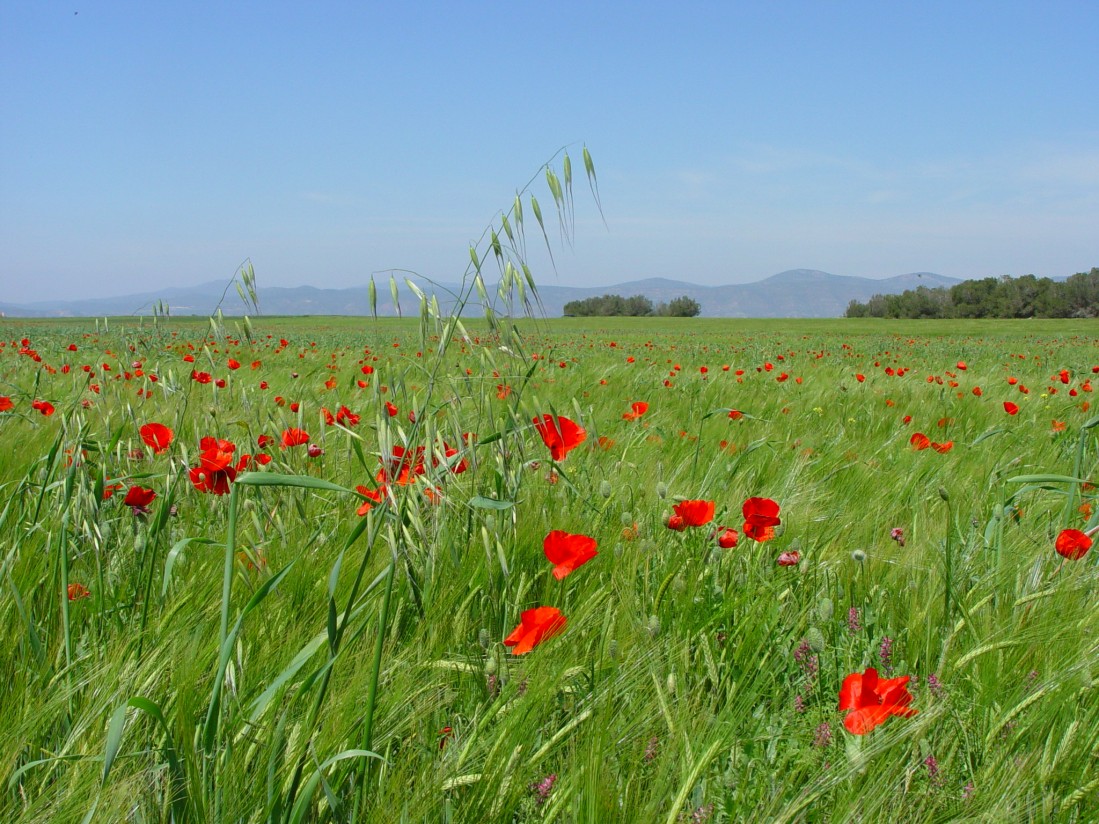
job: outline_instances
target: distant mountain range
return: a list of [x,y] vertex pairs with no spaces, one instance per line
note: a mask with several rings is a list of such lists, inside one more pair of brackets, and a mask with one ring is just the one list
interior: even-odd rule
[[[841,317],[851,299],[865,302],[875,294],[896,294],[921,286],[950,286],[962,281],[927,272],[905,274],[883,279],[842,276],[816,270],[794,269],[752,283],[706,286],[661,278],[654,278],[598,287],[567,287],[544,282],[537,289],[546,316],[561,316],[566,302],[607,294],[643,295],[656,303],[687,295],[698,302],[705,317]],[[21,304],[0,303],[0,313],[8,317],[57,317],[150,315],[154,304],[161,300],[170,306],[170,315],[211,315],[225,292],[225,282],[211,282],[189,287],[172,287],[159,291],[84,300],[52,300]],[[369,289],[365,286],[341,289],[267,287],[258,288],[259,307],[263,315],[370,315]],[[444,313],[453,305],[458,286],[415,282],[429,296],[435,294]],[[377,314],[390,316],[398,314],[387,280],[378,280]],[[403,314],[419,314],[419,299],[402,280],[397,297]],[[226,315],[241,315],[245,309],[234,288],[229,289],[220,308]],[[467,308],[467,314],[480,314],[480,307]],[[497,290],[489,286],[490,300]]]

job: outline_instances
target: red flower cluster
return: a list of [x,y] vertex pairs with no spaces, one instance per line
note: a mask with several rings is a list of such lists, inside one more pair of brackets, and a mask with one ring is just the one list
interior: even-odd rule
[[243,455],[235,465],[233,461],[233,454],[236,448],[232,442],[207,436],[200,440],[199,466],[190,469],[189,478],[198,491],[222,495],[228,493],[230,483],[235,480],[237,473],[245,468],[250,458],[250,455]]
[[667,527],[676,531],[681,531],[690,526],[697,527],[713,521],[715,509],[715,502],[704,500],[686,500],[680,502],[673,507],[674,514],[668,517],[666,523]]
[[910,439],[910,443],[915,451],[920,451],[929,448],[931,448],[940,453],[944,454],[950,451],[953,447],[953,440],[940,443],[931,441],[927,436],[919,432],[915,432]]
[[622,418],[624,420],[635,420],[643,415],[648,411],[649,405],[645,402],[638,401],[631,404],[631,412],[623,413]]
[[321,412],[326,425],[331,426],[335,424],[339,424],[348,427],[352,427],[356,425],[360,422],[361,416],[352,412],[346,405],[341,405],[338,411],[334,414],[326,408],[322,407]]

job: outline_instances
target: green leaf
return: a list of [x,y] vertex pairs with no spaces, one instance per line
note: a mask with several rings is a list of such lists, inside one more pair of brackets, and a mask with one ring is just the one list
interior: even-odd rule
[[328,481],[310,476],[292,475],[278,473],[256,472],[248,472],[238,477],[234,483],[253,486],[275,486],[292,487],[348,493],[353,493],[351,489]]
[[126,720],[126,711],[129,705],[123,704],[117,708],[112,715],[107,734],[106,740],[103,769],[101,779],[101,786],[106,786],[110,771],[120,748]]
[[189,537],[180,540],[173,545],[166,558],[162,586],[162,597],[166,596],[169,588],[174,567],[179,559],[186,547],[193,543],[207,545],[214,545],[223,546],[223,545],[209,539],[197,537]]
[[515,502],[497,500],[488,498],[481,496],[475,496],[469,500],[469,505],[475,508],[499,511],[507,510],[515,506]]

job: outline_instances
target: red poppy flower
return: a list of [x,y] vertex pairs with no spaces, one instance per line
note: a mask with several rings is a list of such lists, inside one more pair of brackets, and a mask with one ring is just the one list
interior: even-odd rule
[[717,545],[725,550],[737,546],[739,535],[735,529],[729,528],[724,528],[719,531],[717,538]]
[[201,384],[208,384],[212,381],[212,377],[208,372],[193,370],[191,376],[192,380]]
[[145,444],[154,450],[158,454],[168,449],[174,437],[173,431],[168,427],[162,424],[156,423],[150,423],[142,426],[139,430],[140,437]]
[[687,525],[683,517],[677,514],[669,515],[665,520],[666,527],[675,531],[683,531]]
[[942,454],[949,452],[953,447],[953,440],[941,443],[935,442],[930,443],[932,449]]
[[728,412],[728,417],[733,420],[738,420],[743,418],[743,413],[738,410],[733,409]]
[[747,536],[760,543],[774,538],[774,527],[782,523],[778,516],[780,509],[779,505],[773,500],[765,498],[754,497],[745,501],[742,507],[742,513],[745,519],[744,532]]
[[240,362],[230,357],[227,362],[228,368],[231,370],[235,370],[239,369],[241,365]]
[[274,438],[270,436],[265,434],[261,434],[257,439],[257,443],[260,448],[264,448],[269,444],[276,442]]
[[395,483],[401,486],[408,485],[415,482],[417,476],[425,475],[425,448],[421,445],[412,450],[406,450],[402,445],[394,445],[389,459],[379,457],[384,467],[378,474],[377,479],[384,483]]
[[800,552],[797,550],[791,550],[780,554],[777,560],[777,564],[780,566],[796,566],[800,561]]
[[[460,454],[459,449],[448,444],[444,440],[443,445],[443,453],[448,467],[453,474],[461,474],[467,470],[469,465],[468,461],[463,457],[456,461],[452,460]],[[432,460],[433,467],[437,467],[440,463],[439,458],[433,457]]]
[[157,493],[153,490],[144,488],[139,486],[133,486],[127,492],[124,501],[124,505],[134,507],[143,508],[147,506],[157,497]]
[[554,416],[550,414],[542,414],[541,419],[535,418],[533,422],[543,441],[550,450],[553,460],[558,461],[564,460],[568,452],[585,440],[587,431],[565,416]]
[[210,471],[222,471],[232,466],[233,461],[233,454],[235,450],[235,444],[226,440],[208,436],[200,439],[200,464],[203,469]]
[[715,509],[715,502],[703,500],[686,500],[673,506],[674,513],[681,518],[686,526],[701,526],[713,520]]
[[360,516],[365,516],[372,509],[374,505],[379,504],[385,499],[386,491],[384,483],[373,491],[362,485],[356,486],[356,491],[366,499],[362,503],[358,509],[356,514]]
[[67,596],[69,601],[75,601],[90,596],[90,591],[83,585],[79,583],[70,583],[67,588]]
[[45,416],[53,415],[55,408],[50,402],[41,400],[36,400],[31,403],[32,408],[41,412]]
[[931,441],[924,433],[916,432],[910,437],[910,443],[916,451],[927,449],[931,446]]
[[399,410],[392,402],[386,401],[385,406],[387,413],[391,418],[397,415]]
[[235,467],[233,463],[233,455],[236,446],[232,442],[207,436],[201,439],[200,446],[199,466],[190,469],[189,478],[197,490],[222,495],[229,493],[229,485],[235,478],[238,471],[246,465],[249,456],[243,456]]
[[331,426],[335,424],[335,415],[326,408],[322,407],[320,411],[326,425]]
[[1092,545],[1092,539],[1087,533],[1074,529],[1065,529],[1057,537],[1055,546],[1057,553],[1069,560],[1077,560],[1085,556]]
[[12,409],[14,405],[10,398],[6,396],[0,396],[0,412],[8,411]]
[[230,489],[229,485],[236,477],[236,469],[231,467],[218,471],[209,471],[200,466],[189,469],[189,479],[198,491],[222,495],[227,494]]
[[1007,414],[1013,416],[1017,414],[1019,410],[1018,405],[1014,403],[1006,400],[1003,404],[1004,409]]
[[537,608],[524,611],[521,615],[521,622],[503,642],[506,646],[513,647],[512,653],[516,655],[525,654],[544,641],[560,633],[565,627],[567,620],[556,607],[542,606]]
[[545,537],[543,547],[546,558],[554,565],[553,574],[559,581],[597,555],[596,549],[597,543],[595,539],[581,534],[572,534],[559,530],[553,530]]
[[336,422],[347,427],[352,427],[358,424],[361,419],[360,415],[352,412],[347,406],[341,405],[335,417]]
[[309,442],[309,436],[307,432],[298,428],[290,428],[283,431],[281,438],[282,447],[285,448],[305,444]]
[[635,420],[643,415],[648,411],[649,405],[645,402],[638,401],[631,404],[632,411],[622,414],[622,420]]
[[891,715],[909,717],[916,714],[916,710],[909,708],[912,698],[906,686],[911,676],[879,680],[877,670],[871,667],[861,674],[853,673],[845,678],[839,694],[839,710],[854,710],[844,718],[844,726],[851,733],[857,735],[865,734],[882,723]]

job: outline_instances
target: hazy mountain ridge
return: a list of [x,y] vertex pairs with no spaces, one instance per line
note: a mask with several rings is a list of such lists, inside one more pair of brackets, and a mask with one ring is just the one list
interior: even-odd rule
[[[923,285],[930,288],[953,285],[961,280],[926,272],[910,273],[882,279],[836,275],[817,270],[795,268],[752,283],[705,286],[664,278],[650,278],[605,286],[589,287],[558,286],[551,282],[539,283],[538,292],[547,317],[561,316],[565,303],[605,294],[644,295],[655,303],[686,295],[699,302],[704,317],[840,317],[852,299],[864,302],[875,294],[894,294]],[[9,317],[41,317],[149,315],[157,301],[168,303],[172,315],[212,315],[221,300],[222,312],[233,315],[245,312],[235,288],[222,282],[210,282],[119,296],[79,300],[51,300],[22,304],[0,303],[0,312]],[[312,287],[259,287],[258,292],[260,312],[267,315],[370,315],[369,289],[365,286],[339,289]],[[449,311],[458,286],[445,284],[435,286],[423,281],[415,281],[428,294],[436,294],[442,311]],[[379,315],[397,315],[387,282],[378,283],[377,308]],[[418,299],[402,280],[399,289],[400,308],[405,314],[418,312]],[[467,310],[468,314],[481,313],[478,306]],[[490,286],[490,298],[494,299],[495,288]]]

